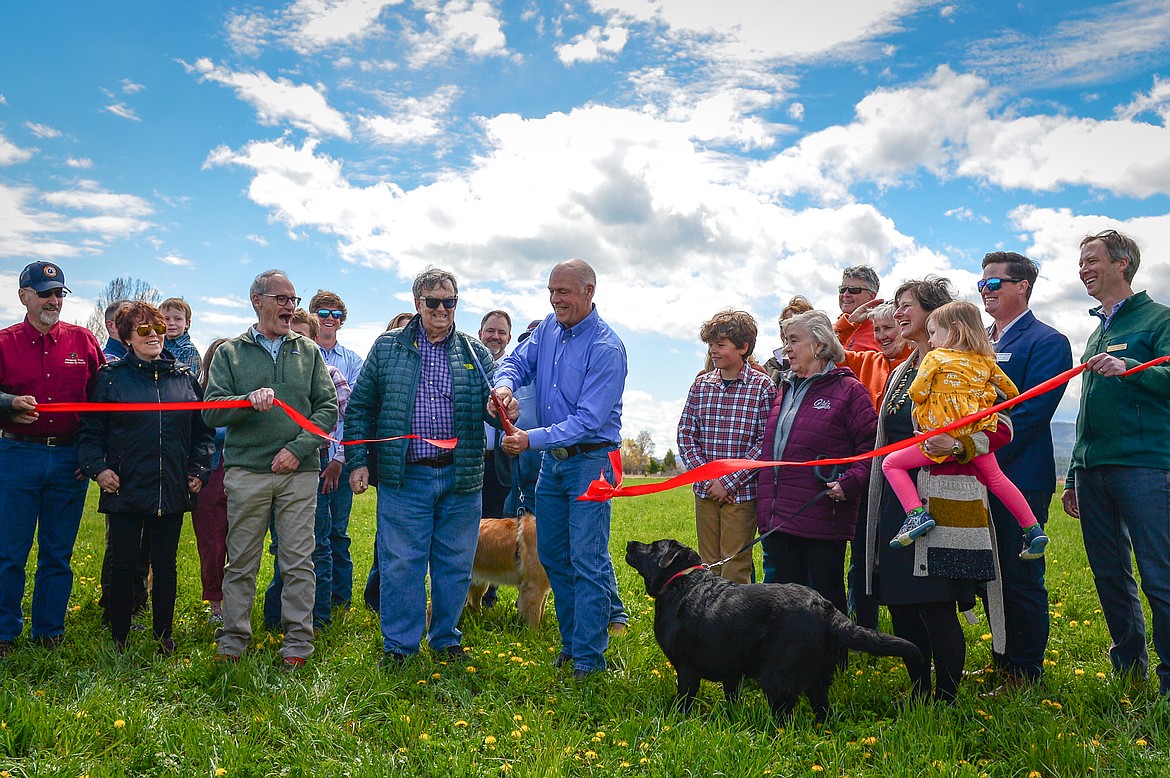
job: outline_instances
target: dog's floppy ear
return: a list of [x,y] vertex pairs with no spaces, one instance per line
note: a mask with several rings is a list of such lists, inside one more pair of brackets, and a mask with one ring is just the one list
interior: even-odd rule
[[682,558],[686,556],[690,549],[684,546],[671,549],[663,555],[658,564],[659,568],[663,569],[667,569],[676,564]]

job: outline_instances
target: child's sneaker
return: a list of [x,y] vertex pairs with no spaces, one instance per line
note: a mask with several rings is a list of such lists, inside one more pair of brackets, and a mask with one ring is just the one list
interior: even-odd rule
[[908,546],[935,527],[936,523],[930,514],[925,509],[921,508],[907,514],[907,519],[889,544],[891,548],[896,548]]
[[1038,523],[1029,528],[1024,532],[1023,543],[1023,547],[1019,555],[1020,560],[1034,560],[1043,557],[1045,548],[1049,542],[1048,536],[1044,534],[1042,526]]

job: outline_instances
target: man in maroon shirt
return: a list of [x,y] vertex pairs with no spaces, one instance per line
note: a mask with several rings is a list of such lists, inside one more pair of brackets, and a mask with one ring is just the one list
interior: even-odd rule
[[0,491],[0,658],[10,652],[23,629],[22,602],[25,584],[25,567],[35,534],[39,547],[31,611],[31,639],[51,649],[61,642],[73,577],[70,563],[89,482],[79,479],[74,437],[79,423],[78,413],[37,413],[39,403],[84,402],[105,358],[94,335],[88,329],[59,321],[65,296],[69,293],[62,270],[53,263],[38,261],[26,266],[19,277],[19,299],[28,311],[24,321],[0,331],[0,470],[5,476]]

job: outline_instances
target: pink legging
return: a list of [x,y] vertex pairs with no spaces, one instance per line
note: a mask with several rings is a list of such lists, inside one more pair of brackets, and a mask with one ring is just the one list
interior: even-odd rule
[[[1021,527],[1027,529],[1038,522],[1021,492],[1001,470],[994,454],[989,453],[974,457],[969,463],[975,468],[978,478],[1011,512]],[[915,484],[907,471],[936,463],[915,445],[888,455],[883,462],[882,471],[906,513],[923,506]]]

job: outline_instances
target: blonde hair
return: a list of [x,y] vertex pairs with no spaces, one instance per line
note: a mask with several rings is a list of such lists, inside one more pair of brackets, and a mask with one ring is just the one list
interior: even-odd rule
[[947,341],[938,346],[957,350],[976,353],[985,357],[993,357],[995,352],[986,333],[979,310],[974,304],[963,301],[952,301],[941,306],[929,314],[928,323],[947,330]]

